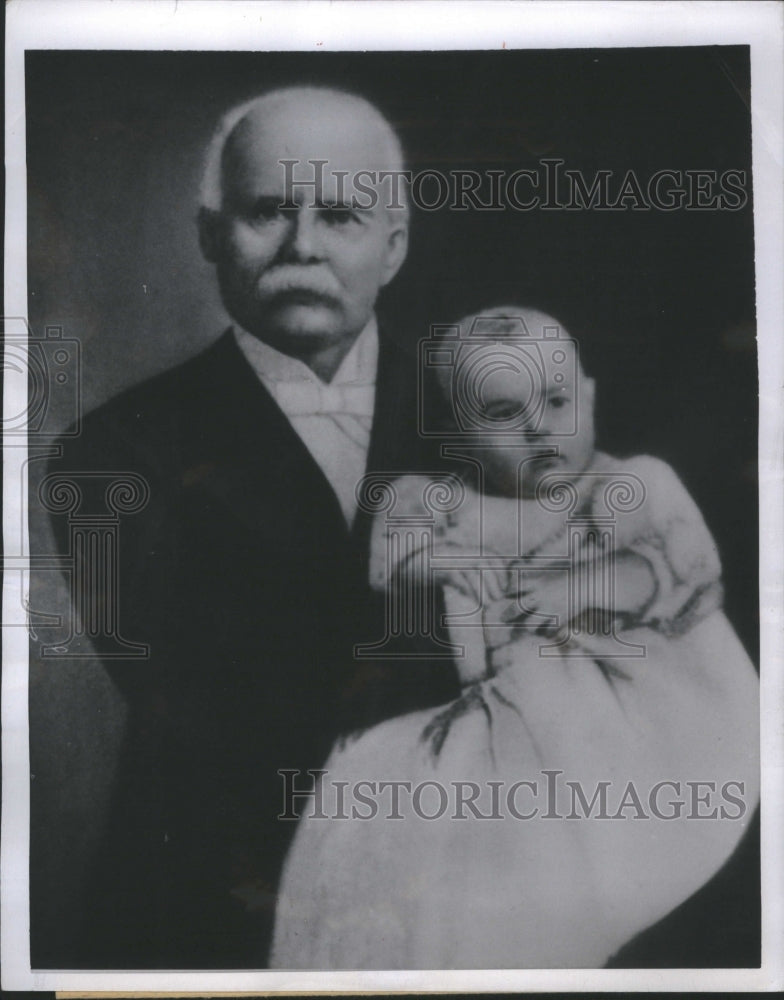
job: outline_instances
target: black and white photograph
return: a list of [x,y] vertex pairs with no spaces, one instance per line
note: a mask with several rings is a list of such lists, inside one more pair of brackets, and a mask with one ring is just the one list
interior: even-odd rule
[[[4,396],[3,988],[20,989],[580,989],[688,988],[780,988],[781,788],[771,789],[781,743],[781,124],[780,5],[685,3],[682,34],[655,28],[656,4],[454,4],[450,30],[441,4],[170,4],[23,3],[9,26]],[[57,15],[37,37],[36,5]]]

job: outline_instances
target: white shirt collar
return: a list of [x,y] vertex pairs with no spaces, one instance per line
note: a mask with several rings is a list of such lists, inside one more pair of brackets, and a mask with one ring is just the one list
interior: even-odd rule
[[[242,328],[234,327],[234,334],[240,349],[260,379],[267,385],[277,382],[296,382],[313,383],[320,386],[326,385],[304,362],[281,352],[260,340]],[[373,314],[342,361],[329,386],[337,386],[350,384],[370,386],[375,385],[379,348],[377,319]]]
[[352,525],[356,512],[356,488],[365,472],[374,412],[376,373],[379,349],[377,323],[374,315],[353,344],[330,383],[325,383],[303,362],[282,353],[262,342],[243,329],[235,329],[236,342],[259,378],[310,452],[333,488],[348,525]]

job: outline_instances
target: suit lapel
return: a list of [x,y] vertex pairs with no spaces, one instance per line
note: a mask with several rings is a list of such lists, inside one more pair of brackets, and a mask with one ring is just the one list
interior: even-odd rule
[[321,538],[321,548],[324,534],[336,540],[347,538],[348,532],[337,498],[324,474],[286,417],[255,374],[237,346],[230,330],[213,348],[202,356],[203,362],[196,383],[204,383],[204,399],[212,402],[199,410],[194,435],[204,471],[201,484],[211,496],[222,503],[250,530],[262,532],[286,545],[288,532],[280,528],[288,526],[294,527],[301,542],[314,535]]
[[[396,471],[395,463],[400,456],[401,439],[400,433],[403,428],[401,421],[409,404],[405,366],[406,357],[400,347],[387,335],[380,335],[380,342],[374,415],[367,465],[367,472]],[[415,381],[416,372],[412,369],[411,378]]]
[[[350,537],[366,559],[372,515],[359,509],[350,536],[336,494],[316,461],[246,360],[229,330],[212,348],[193,361],[197,367],[192,408],[194,423],[187,436],[196,444],[191,466],[202,469],[201,485],[215,499],[227,507],[250,531],[261,531],[285,543],[287,532],[280,527],[296,528],[301,541],[318,538],[322,551],[328,538],[334,547],[345,547]],[[398,474],[432,466],[417,427],[417,357],[381,330],[374,414],[366,472]]]

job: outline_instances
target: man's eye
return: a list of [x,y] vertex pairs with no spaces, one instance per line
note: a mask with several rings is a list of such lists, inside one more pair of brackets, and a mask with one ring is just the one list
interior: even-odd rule
[[267,222],[286,217],[287,210],[280,207],[279,201],[274,200],[270,201],[266,200],[257,203],[254,207],[253,212],[254,221]]
[[355,214],[351,209],[342,207],[332,206],[326,206],[321,211],[321,216],[328,224],[336,227],[345,226],[356,218]]

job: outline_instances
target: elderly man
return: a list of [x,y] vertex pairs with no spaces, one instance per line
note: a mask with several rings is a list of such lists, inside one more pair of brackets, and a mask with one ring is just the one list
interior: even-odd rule
[[203,254],[216,268],[223,301],[234,324],[212,347],[187,363],[123,394],[85,419],[84,433],[52,470],[128,470],[144,477],[150,488],[149,505],[123,525],[119,608],[124,633],[151,646],[147,662],[107,660],[104,666],[128,708],[128,724],[105,835],[87,893],[79,965],[90,967],[259,967],[265,964],[280,870],[295,824],[277,819],[284,808],[282,770],[300,770],[296,788],[308,789],[306,770],[320,767],[342,727],[356,727],[455,695],[453,667],[365,663],[353,657],[354,644],[382,638],[383,611],[367,587],[368,516],[357,508],[356,486],[366,471],[428,468],[432,463],[416,430],[417,362],[376,321],[378,291],[395,277],[407,254],[407,209],[381,196],[359,198],[358,171],[397,171],[403,166],[399,141],[382,115],[364,99],[331,89],[291,88],[270,92],[228,113],[208,153],[198,225]]

